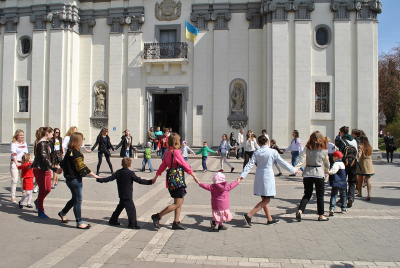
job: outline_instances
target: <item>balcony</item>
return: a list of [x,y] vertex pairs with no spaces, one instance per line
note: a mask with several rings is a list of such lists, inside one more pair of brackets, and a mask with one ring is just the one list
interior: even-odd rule
[[176,42],[172,43],[145,43],[143,55],[144,65],[148,74],[152,73],[152,65],[163,65],[163,69],[164,73],[168,73],[170,65],[181,65],[181,73],[186,73],[187,69],[188,61],[188,44],[185,42]]
[[144,60],[159,59],[178,59],[187,58],[188,46],[189,45],[185,42],[177,42],[173,43],[145,43],[144,46]]

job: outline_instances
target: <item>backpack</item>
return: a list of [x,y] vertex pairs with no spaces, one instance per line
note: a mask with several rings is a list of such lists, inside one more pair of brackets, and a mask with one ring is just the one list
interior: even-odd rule
[[346,168],[347,167],[355,167],[357,162],[358,156],[358,154],[356,148],[348,143],[346,140],[342,139],[346,146],[343,150],[343,155],[342,160]]

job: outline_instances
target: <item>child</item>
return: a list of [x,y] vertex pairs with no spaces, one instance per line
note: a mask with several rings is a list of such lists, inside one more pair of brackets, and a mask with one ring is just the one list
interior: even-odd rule
[[141,171],[144,172],[145,172],[145,168],[147,162],[149,167],[150,173],[154,171],[151,160],[151,153],[155,151],[151,149],[152,144],[151,142],[147,142],[147,147],[143,150],[136,150],[139,152],[143,152],[144,154],[142,163],[142,167]]
[[342,161],[343,154],[339,151],[334,151],[333,156],[334,163],[329,171],[329,175],[334,175],[329,177],[329,185],[332,186],[331,196],[330,203],[330,209],[329,216],[334,216],[334,212],[336,204],[336,200],[339,192],[342,206],[342,213],[346,213],[346,204],[347,199],[346,195],[347,183],[346,179],[347,179],[344,163]]
[[188,150],[191,154],[195,155],[194,151],[190,148],[189,147],[188,145],[187,147],[187,143],[188,142],[184,141],[182,143],[181,152],[182,150],[182,155],[186,162],[188,161]]
[[217,153],[216,152],[212,150],[207,146],[207,142],[206,141],[203,143],[203,147],[195,154],[197,155],[201,153],[202,155],[202,162],[203,172],[207,172],[207,167],[206,162],[208,154],[208,152],[215,153]]
[[133,171],[129,170],[131,166],[132,160],[128,157],[124,157],[122,161],[122,166],[123,168],[114,173],[112,176],[106,178],[96,179],[96,181],[101,183],[110,181],[117,180],[117,185],[120,201],[112,215],[109,221],[109,225],[120,225],[118,218],[124,207],[128,216],[128,224],[127,228],[134,229],[141,229],[137,224],[136,213],[136,209],[132,199],[133,185],[133,181],[134,181],[140,184],[149,185],[154,184],[155,180],[145,180],[137,177]]
[[163,135],[159,140],[157,150],[158,151],[162,150],[161,151],[161,159],[163,160],[165,152],[168,150],[168,142],[169,134],[168,136],[169,130],[165,128],[163,134]]
[[261,196],[261,200],[249,213],[244,215],[245,222],[248,227],[251,227],[252,216],[262,209],[263,209],[267,217],[267,225],[279,223],[279,220],[273,219],[270,213],[269,206],[270,199],[276,195],[275,180],[273,170],[273,164],[276,159],[283,167],[294,174],[298,173],[298,170],[282,159],[277,151],[270,149],[267,145],[268,139],[263,135],[258,137],[258,143],[261,148],[254,152],[250,160],[244,168],[238,180],[239,182],[247,176],[254,164],[257,164],[257,169],[255,174],[254,187],[254,195]]
[[229,151],[236,148],[236,146],[234,147],[232,147],[229,143],[227,134],[223,134],[222,136],[222,140],[219,147],[217,151],[220,152],[220,168],[219,172],[223,172],[223,162],[225,162],[230,168],[232,173],[234,169],[228,161],[227,158],[228,151]]
[[[200,183],[196,177],[195,181],[199,184],[199,186],[211,192],[211,200],[213,215],[213,220],[210,222],[211,224],[212,231],[226,230],[228,228],[222,223],[231,221],[233,217],[230,211],[229,196],[229,191],[236,187],[239,184],[238,180],[232,183],[226,182],[225,174],[218,172],[213,175],[213,180],[214,184],[209,185],[209,184]],[[217,222],[218,224],[218,229],[217,226]]]
[[[275,140],[271,140],[271,144],[270,148],[273,149],[275,149],[279,154],[283,154],[283,153],[276,144],[276,141]],[[274,164],[277,169],[278,169],[279,173],[274,176],[278,176],[278,177],[282,175],[280,168],[277,164],[277,162],[275,159]]]
[[23,178],[23,189],[25,192],[22,198],[19,202],[19,207],[23,209],[23,201],[24,201],[26,197],[28,197],[27,206],[28,208],[32,208],[31,202],[32,196],[32,192],[34,188],[33,180],[34,176],[33,174],[33,170],[31,167],[31,165],[33,161],[30,154],[23,154],[25,155],[22,157],[21,166],[16,167],[20,170],[22,170],[21,173],[21,178]]

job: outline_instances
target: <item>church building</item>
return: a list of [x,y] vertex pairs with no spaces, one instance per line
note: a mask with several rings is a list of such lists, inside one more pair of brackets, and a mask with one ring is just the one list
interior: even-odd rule
[[[170,127],[192,146],[201,146],[204,140],[211,146],[219,146],[222,134],[237,133],[242,128],[260,135],[263,128],[282,147],[290,144],[293,130],[297,129],[304,144],[312,131],[317,130],[333,139],[342,125],[364,130],[374,149],[378,149],[378,15],[383,10],[379,0],[118,0],[2,0],[0,4],[0,143],[7,148],[16,129],[24,130],[27,143],[34,143],[36,129],[42,126],[59,127],[63,135],[72,125],[85,135],[85,144],[93,144],[101,128],[108,127],[112,144],[117,144],[124,130],[129,129],[135,145],[147,142],[147,131],[152,127]],[[200,30],[194,42],[186,38],[186,21]]]

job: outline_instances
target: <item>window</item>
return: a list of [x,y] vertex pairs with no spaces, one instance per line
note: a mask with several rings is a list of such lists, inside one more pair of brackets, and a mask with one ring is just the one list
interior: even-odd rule
[[329,93],[329,83],[324,83],[318,82],[316,83],[315,84],[315,112],[322,113],[328,113],[330,112]]
[[27,57],[31,53],[32,47],[32,42],[31,38],[27,36],[24,36],[20,38],[18,45],[18,54],[22,57]]
[[176,30],[160,30],[160,43],[172,43],[176,42]]
[[19,112],[28,112],[29,98],[29,91],[28,86],[20,86],[19,88],[18,86],[19,102]]
[[328,25],[319,25],[315,28],[314,33],[314,42],[316,46],[320,48],[324,48],[328,47],[332,39],[332,33]]

